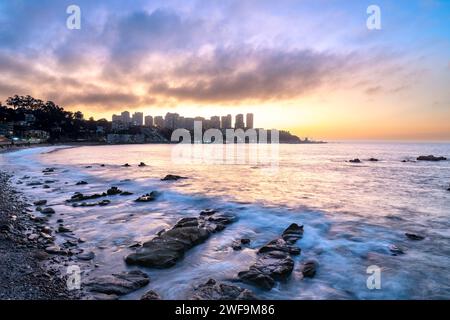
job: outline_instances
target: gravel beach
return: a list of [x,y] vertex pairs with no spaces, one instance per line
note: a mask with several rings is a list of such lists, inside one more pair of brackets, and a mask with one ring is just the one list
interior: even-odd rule
[[10,177],[6,172],[0,171],[0,284],[0,299],[5,300],[63,300],[76,298],[72,293],[66,290],[65,280],[58,274],[46,269],[44,265],[50,256],[44,252],[44,244],[38,241],[34,241],[30,235],[39,234],[39,229],[43,227],[37,222],[32,220],[27,204],[23,200],[22,195],[10,185]]

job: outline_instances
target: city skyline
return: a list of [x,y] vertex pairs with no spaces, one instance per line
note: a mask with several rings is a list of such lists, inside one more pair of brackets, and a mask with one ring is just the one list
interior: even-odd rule
[[172,129],[172,130],[180,128],[191,130],[194,130],[194,121],[201,121],[204,130],[212,128],[219,129],[254,129],[254,115],[250,113],[245,114],[245,123],[244,120],[244,114],[236,114],[234,117],[235,121],[233,127],[233,117],[230,113],[225,116],[212,115],[209,119],[200,116],[192,117],[185,117],[177,113],[167,112],[165,116],[157,115],[146,115],[142,112],[135,112],[132,114],[128,111],[124,110],[120,115],[113,114],[111,118],[113,130],[121,130],[126,129],[130,126],[140,126],[164,128]]

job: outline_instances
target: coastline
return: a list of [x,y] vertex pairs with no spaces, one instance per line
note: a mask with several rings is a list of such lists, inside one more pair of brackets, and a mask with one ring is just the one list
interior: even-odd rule
[[45,244],[41,237],[35,240],[33,235],[37,235],[46,227],[44,223],[40,223],[36,220],[32,220],[31,210],[23,198],[22,194],[13,188],[10,182],[11,175],[4,171],[0,171],[0,258],[1,262],[0,267],[0,300],[22,300],[26,299],[37,300],[61,300],[76,299],[77,297],[66,289],[66,282],[62,275],[50,269],[46,265],[52,257],[44,251]]

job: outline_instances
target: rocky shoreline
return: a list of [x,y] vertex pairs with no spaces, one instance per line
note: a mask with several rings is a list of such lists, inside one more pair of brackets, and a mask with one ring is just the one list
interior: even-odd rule
[[50,255],[44,251],[46,244],[41,241],[35,235],[43,234],[44,225],[31,219],[31,211],[23,200],[21,195],[12,187],[9,181],[11,177],[6,173],[0,171],[0,275],[0,300],[58,300],[77,299],[76,293],[67,291],[65,276],[49,268],[46,262],[50,262]]

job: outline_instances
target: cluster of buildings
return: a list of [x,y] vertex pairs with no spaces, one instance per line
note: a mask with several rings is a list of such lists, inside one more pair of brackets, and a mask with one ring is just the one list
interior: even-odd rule
[[233,127],[232,117],[229,113],[227,116],[213,116],[208,119],[201,117],[185,117],[181,116],[177,113],[172,113],[168,112],[165,116],[157,116],[153,117],[149,115],[144,117],[142,112],[135,112],[132,116],[127,110],[118,115],[114,114],[112,117],[112,129],[116,131],[125,130],[133,126],[155,127],[161,129],[171,129],[169,130],[182,129],[193,130],[195,121],[202,121],[202,128],[205,130],[213,128],[218,129],[252,129],[254,126],[254,117],[252,113],[247,113],[244,121],[244,114],[239,114],[235,116],[234,126]]

